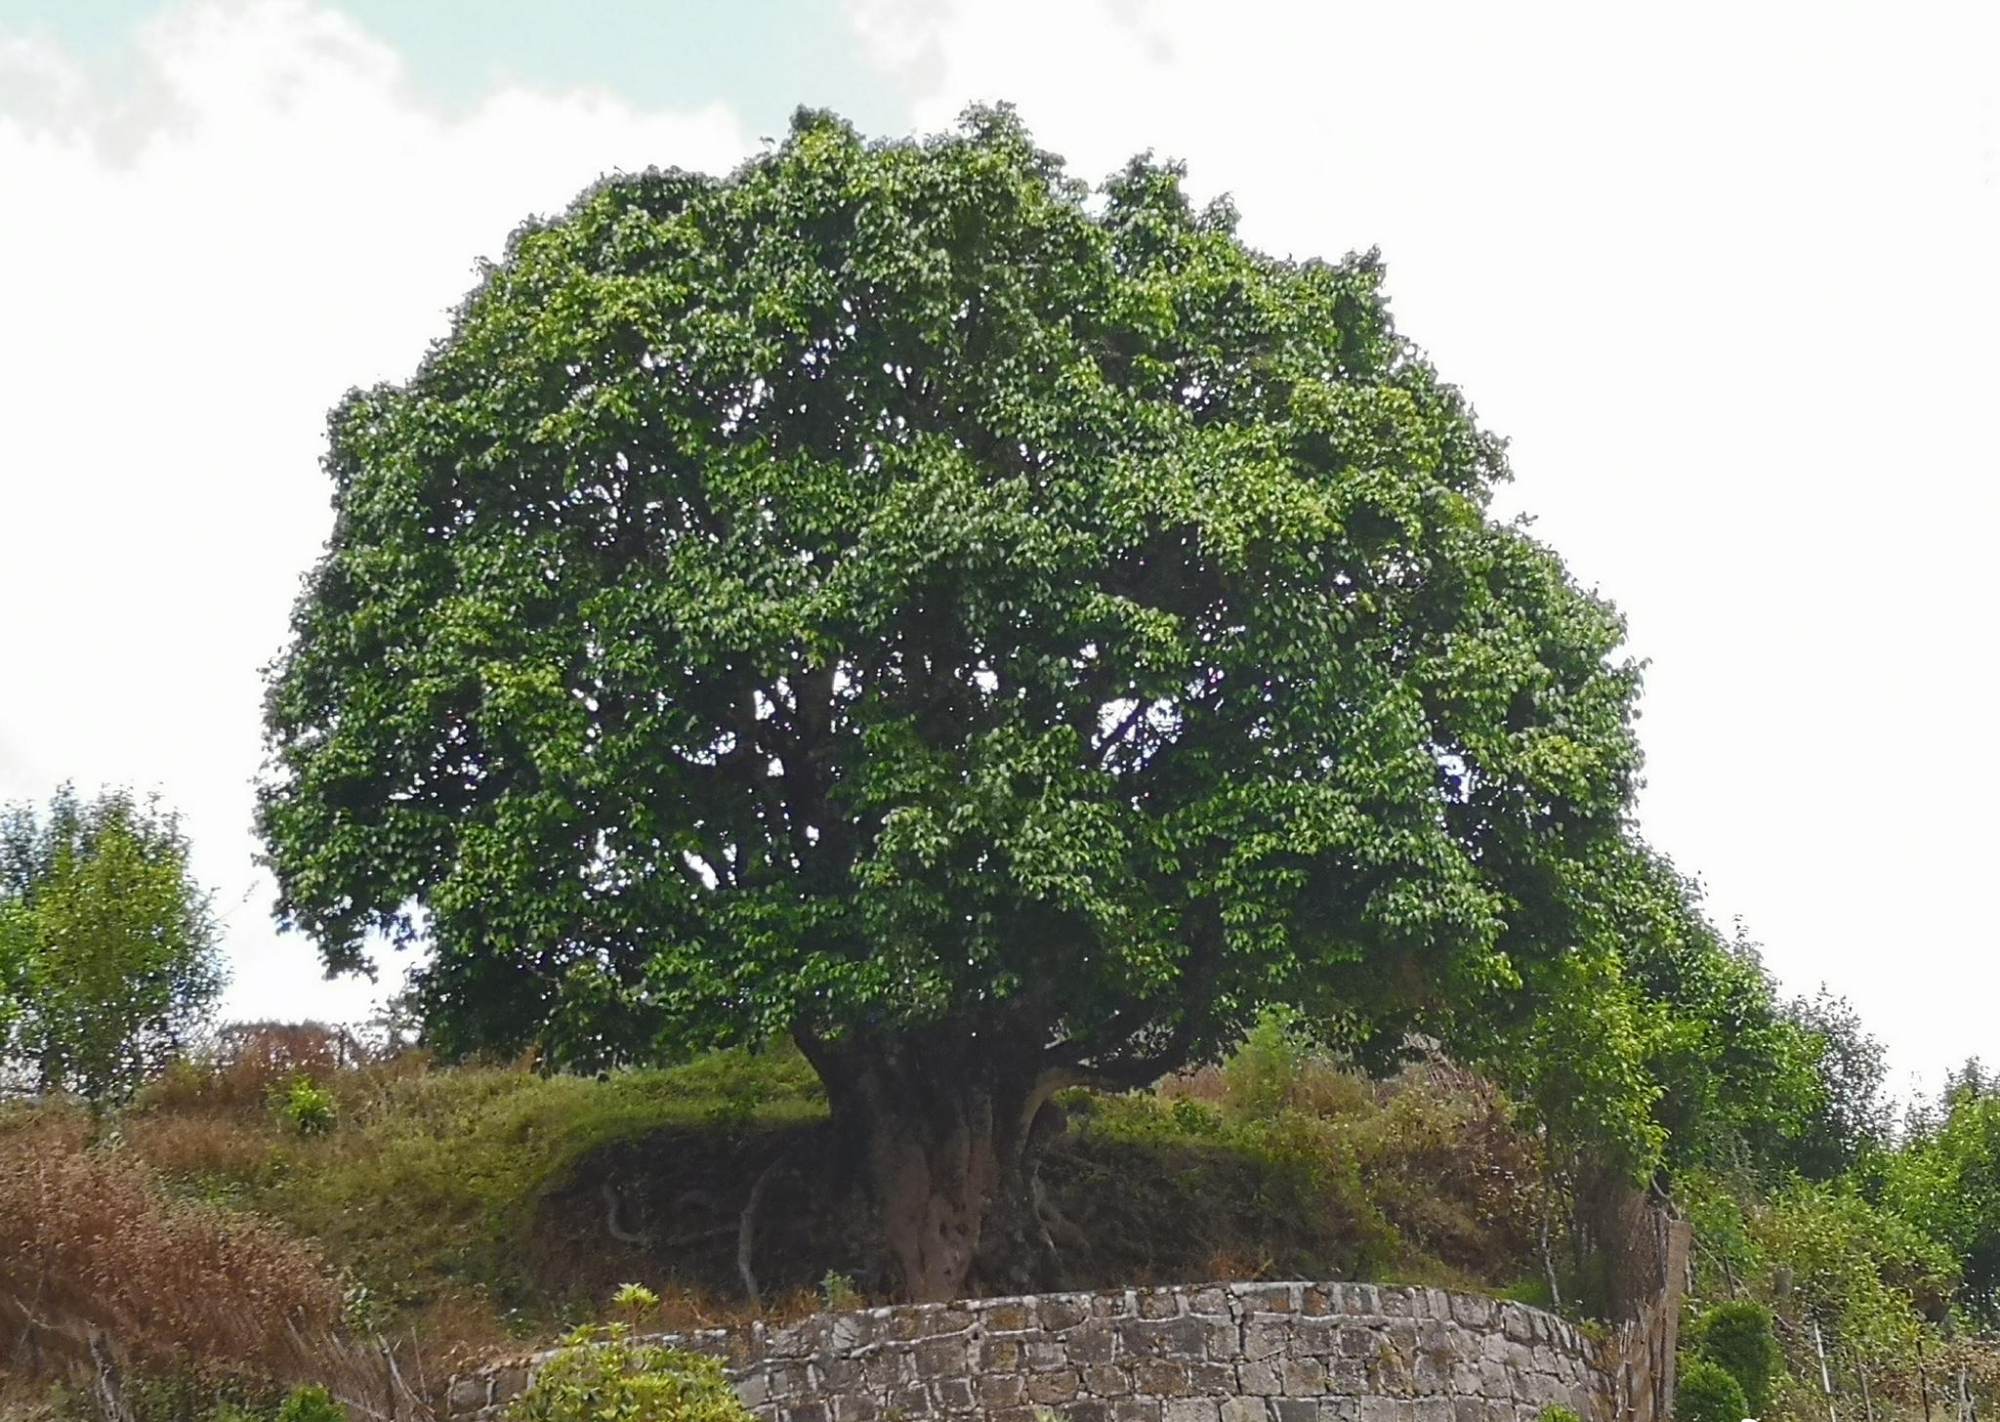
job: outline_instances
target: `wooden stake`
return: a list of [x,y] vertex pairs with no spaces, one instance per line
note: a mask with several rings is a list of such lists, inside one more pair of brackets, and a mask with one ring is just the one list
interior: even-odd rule
[[1829,1422],[1838,1422],[1825,1347],[1819,1322],[1815,1318],[1813,1328],[1821,1375],[1823,1391],[1827,1404]]

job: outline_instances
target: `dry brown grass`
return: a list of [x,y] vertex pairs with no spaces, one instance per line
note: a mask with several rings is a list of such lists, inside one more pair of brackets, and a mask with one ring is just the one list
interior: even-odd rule
[[16,1355],[86,1355],[93,1332],[107,1335],[137,1364],[169,1366],[216,1364],[252,1367],[276,1377],[295,1370],[301,1338],[332,1332],[340,1319],[341,1291],[313,1248],[266,1221],[167,1195],[149,1170],[122,1150],[88,1145],[89,1124],[81,1115],[45,1110],[0,1130],[0,1327]]
[[272,1162],[273,1148],[270,1129],[230,1115],[185,1114],[150,1112],[129,1116],[119,1126],[126,1145],[145,1162],[168,1176],[192,1179],[215,1177],[226,1179],[253,1178]]
[[267,1023],[232,1024],[221,1029],[199,1059],[178,1061],[142,1092],[142,1108],[177,1113],[261,1115],[268,1110],[273,1093],[300,1076],[321,1085],[341,1072],[357,1068],[369,1060],[367,1052],[346,1031],[313,1023],[287,1024]]
[[[316,1248],[262,1217],[170,1195],[153,1170],[119,1142],[91,1143],[92,1125],[83,1113],[46,1107],[0,1115],[0,1407],[0,1418],[41,1417],[50,1380],[96,1376],[102,1356],[113,1359],[141,1400],[159,1394],[191,1403],[218,1379],[267,1380],[270,1384],[323,1383],[359,1417],[424,1417],[454,1371],[512,1341],[494,1309],[481,1299],[442,1297],[385,1336],[342,1329],[343,1288]],[[196,1114],[153,1138],[192,1154],[214,1156],[228,1122]]]

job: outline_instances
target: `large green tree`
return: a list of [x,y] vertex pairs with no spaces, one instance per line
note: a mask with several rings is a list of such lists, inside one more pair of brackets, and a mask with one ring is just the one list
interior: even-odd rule
[[174,815],[117,790],[85,802],[64,786],[42,812],[21,804],[0,814],[0,1050],[13,1074],[39,1090],[71,1090],[96,1103],[124,1096],[189,1045],[224,983],[210,896],[190,874],[187,842]]
[[449,1051],[540,1043],[557,1061],[616,1062],[789,1033],[826,1081],[838,1144],[828,1174],[862,1186],[903,1290],[925,1298],[1009,1280],[1046,1249],[1032,1178],[1067,1083],[1141,1084],[1230,1040],[1273,1002],[1390,1042],[1418,1017],[1551,978],[1572,950],[1613,951],[1599,889],[1625,853],[1637,670],[1615,659],[1621,623],[1541,545],[1487,513],[1503,450],[1389,321],[1378,259],[1282,261],[1244,246],[1228,205],[1192,206],[1175,167],[1139,159],[1091,192],[1001,110],[930,141],[870,145],[828,116],[802,112],[785,142],[728,178],[658,171],[601,182],[558,219],[521,228],[409,382],[350,393],[330,419],[336,526],[271,678],[261,819],[287,923],[316,939],[332,971],[360,966],[371,931],[430,945],[421,983],[432,1039]]

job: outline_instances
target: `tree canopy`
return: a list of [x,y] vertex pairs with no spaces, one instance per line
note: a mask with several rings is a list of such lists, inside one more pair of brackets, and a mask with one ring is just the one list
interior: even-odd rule
[[224,981],[209,896],[189,873],[187,842],[174,815],[115,790],[86,803],[64,786],[39,815],[30,805],[13,806],[0,816],[0,1044],[11,1071],[39,1090],[71,1090],[95,1102],[126,1095],[188,1045]]
[[1137,1083],[1218,1048],[1273,1002],[1292,1005],[1359,1044],[1400,1042],[1406,1027],[1617,961],[1616,887],[1630,876],[1636,666],[1619,659],[1620,619],[1523,530],[1488,513],[1504,450],[1389,319],[1379,259],[1281,260],[1246,247],[1227,203],[1195,207],[1175,166],[1140,158],[1091,191],[1000,110],[928,141],[869,144],[831,117],[802,112],[785,142],[728,178],[659,170],[602,181],[559,218],[522,227],[410,381],[350,393],[329,422],[336,525],[270,680],[261,818],[287,924],[313,936],[332,970],[359,966],[371,931],[430,944],[420,984],[432,1038],[449,1051],[539,1042],[555,1059],[590,1065],[792,1033],[818,1068],[884,1212],[890,1177],[928,1180],[889,1230],[913,1293],[951,1289],[973,1265],[985,1202],[1011,1192],[1051,1093],[1067,1082]]

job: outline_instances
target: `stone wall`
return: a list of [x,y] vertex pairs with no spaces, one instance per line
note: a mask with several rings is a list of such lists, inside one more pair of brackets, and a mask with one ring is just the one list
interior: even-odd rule
[[[1521,1305],[1427,1288],[1345,1283],[1259,1283],[1109,1291],[894,1307],[819,1316],[783,1328],[752,1325],[652,1340],[724,1357],[740,1397],[767,1422],[862,1422],[974,1417],[1030,1422],[1038,1407],[1074,1422],[1532,1422],[1548,1403],[1570,1407],[1586,1422],[1617,1422],[1621,1409],[1613,1355],[1555,1316]],[[545,1354],[495,1365],[455,1381],[447,1410],[453,1422],[497,1422]]]

